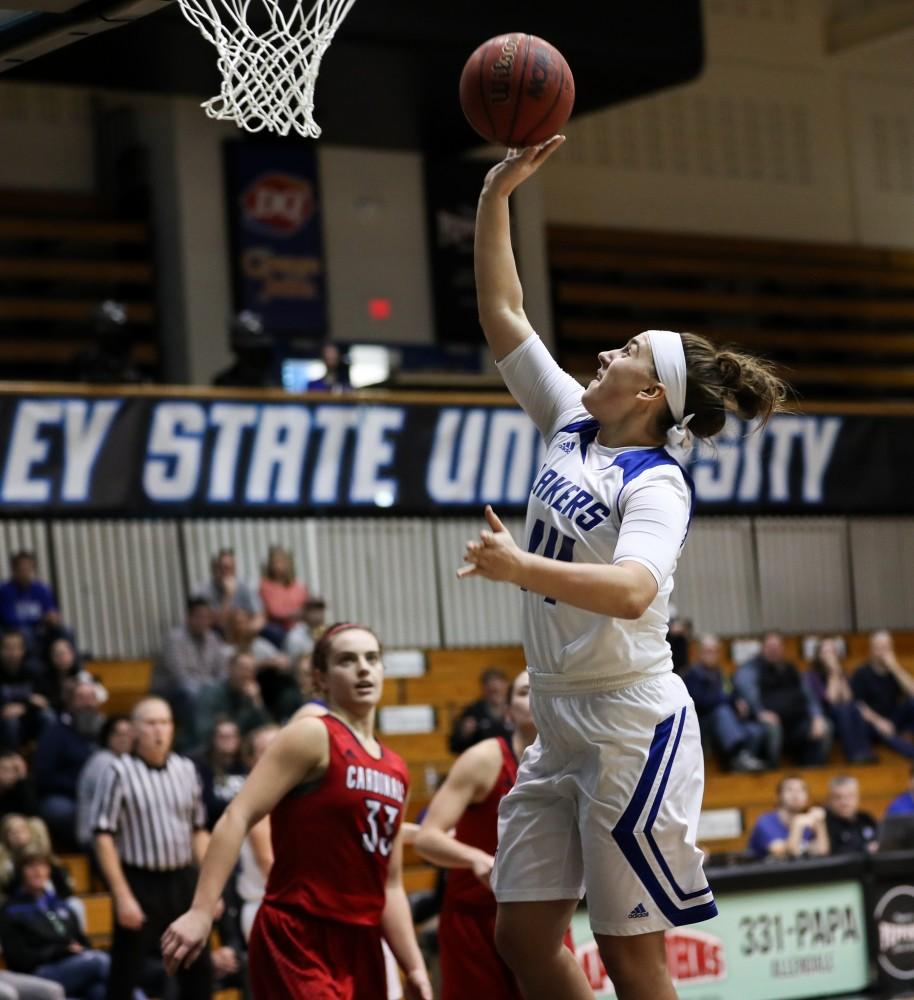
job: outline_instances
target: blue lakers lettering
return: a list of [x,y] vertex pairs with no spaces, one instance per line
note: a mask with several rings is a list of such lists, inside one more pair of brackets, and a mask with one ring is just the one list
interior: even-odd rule
[[596,501],[593,495],[554,470],[547,467],[541,473],[531,493],[563,516],[568,518],[584,531],[588,531],[600,524],[610,515],[610,510],[602,502]]

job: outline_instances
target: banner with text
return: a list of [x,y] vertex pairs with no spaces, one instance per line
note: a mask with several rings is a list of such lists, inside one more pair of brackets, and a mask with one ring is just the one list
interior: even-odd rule
[[326,297],[316,159],[312,145],[254,141],[229,141],[225,147],[235,309],[252,311],[261,316],[268,332],[315,337],[326,334]]
[[[3,449],[0,514],[80,514],[193,515],[337,513],[476,514],[485,502],[508,514],[523,511],[533,481],[541,482],[540,496],[557,508],[583,518],[597,500],[580,485],[542,467],[543,445],[532,422],[516,407],[383,402],[219,399],[160,397],[74,397],[0,395],[0,441]],[[914,467],[914,419],[826,415],[785,415],[775,418],[763,432],[749,435],[735,419],[711,447],[697,449],[689,464],[700,513],[902,513],[914,511],[909,471]]]
[[[869,971],[863,889],[857,880],[837,883],[718,895],[719,916],[705,923],[677,928],[666,933],[667,964],[681,1000],[793,1000],[797,998],[831,996],[867,988]],[[572,926],[576,954],[598,1000],[606,1000],[617,995],[604,971],[585,911],[577,911]]]

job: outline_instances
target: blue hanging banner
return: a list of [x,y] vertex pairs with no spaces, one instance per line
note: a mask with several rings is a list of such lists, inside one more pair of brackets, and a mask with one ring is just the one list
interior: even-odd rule
[[327,333],[325,278],[316,156],[312,143],[296,143],[230,141],[225,147],[235,311],[250,310],[262,317],[266,331],[288,336],[321,337]]

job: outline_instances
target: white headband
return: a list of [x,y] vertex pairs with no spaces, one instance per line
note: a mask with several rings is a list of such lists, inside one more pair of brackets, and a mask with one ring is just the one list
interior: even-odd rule
[[662,330],[648,330],[646,334],[650,343],[654,365],[659,380],[665,388],[667,404],[674,420],[674,425],[667,433],[668,444],[674,447],[683,447],[688,436],[687,426],[695,414],[684,415],[687,377],[687,366],[680,333]]

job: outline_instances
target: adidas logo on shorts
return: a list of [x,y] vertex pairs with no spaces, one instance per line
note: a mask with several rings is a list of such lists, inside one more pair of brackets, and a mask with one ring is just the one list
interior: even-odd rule
[[639,903],[628,915],[628,919],[633,919],[644,918],[650,916],[643,903]]

